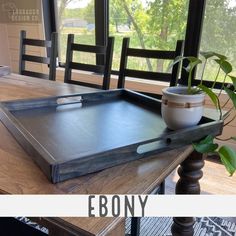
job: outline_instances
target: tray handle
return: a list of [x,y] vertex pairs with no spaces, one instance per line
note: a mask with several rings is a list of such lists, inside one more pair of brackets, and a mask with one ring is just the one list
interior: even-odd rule
[[83,100],[82,96],[68,96],[70,97],[65,97],[57,98],[56,102],[58,106],[59,105],[66,105],[70,104],[81,103],[81,107],[82,105]]

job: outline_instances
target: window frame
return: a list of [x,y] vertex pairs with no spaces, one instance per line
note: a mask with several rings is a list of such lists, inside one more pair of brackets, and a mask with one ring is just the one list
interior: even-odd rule
[[[202,29],[205,11],[206,0],[189,0],[189,5],[187,22],[185,39],[184,54],[186,56],[198,56],[200,46]],[[105,45],[108,39],[109,33],[109,0],[95,0],[95,41],[97,45]],[[52,32],[57,30],[57,13],[56,0],[47,1],[49,0],[43,0],[43,8],[45,27],[45,32],[46,38],[50,38]],[[182,71],[182,75],[179,82],[184,85],[187,85],[187,76],[188,76],[186,71]],[[98,56],[96,59],[96,64],[102,64],[104,59]],[[193,72],[194,84],[198,84],[198,80],[195,79],[196,73]],[[213,83],[206,81],[206,85],[209,86]],[[64,67],[63,63],[59,63],[59,67]],[[118,74],[118,71],[112,71],[112,74]],[[216,83],[216,87],[220,87],[220,83]]]
[[[187,22],[185,38],[184,43],[185,41],[184,52],[184,56],[193,56],[197,57],[199,53],[201,39],[202,29],[205,12],[205,10],[206,0],[189,0],[189,5]],[[188,74],[186,71],[182,69],[181,75],[181,79],[179,81],[180,84],[187,85],[188,78]],[[192,76],[194,80],[194,85],[198,81],[194,79],[196,75],[196,71],[195,70]],[[186,60],[183,64],[183,66],[186,66]]]
[[42,4],[43,16],[44,24],[45,38],[46,40],[50,40],[51,39],[51,35],[53,32],[57,32],[57,15],[56,0],[49,0],[51,1],[46,0],[42,0]]

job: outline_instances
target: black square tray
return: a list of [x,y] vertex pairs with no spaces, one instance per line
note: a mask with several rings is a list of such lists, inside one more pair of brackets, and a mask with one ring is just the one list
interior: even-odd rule
[[104,169],[116,165],[152,155],[156,153],[182,146],[202,138],[209,134],[216,135],[220,134],[222,130],[222,121],[215,121],[204,116],[198,126],[176,131],[168,130],[160,114],[161,106],[161,101],[127,90],[121,89],[85,94],[80,94],[39,99],[23,100],[4,102],[0,104],[0,118],[16,139],[31,156],[34,161],[39,165],[50,181],[54,183],[78,176]]

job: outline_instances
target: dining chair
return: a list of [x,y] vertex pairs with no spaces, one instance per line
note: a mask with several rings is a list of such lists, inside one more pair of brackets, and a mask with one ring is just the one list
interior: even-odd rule
[[[67,83],[75,84],[89,87],[102,89],[105,90],[109,89],[110,83],[110,79],[112,62],[114,43],[114,37],[109,37],[108,42],[106,46],[78,44],[74,42],[74,35],[69,33],[67,43],[67,49],[65,69],[64,82]],[[99,74],[103,76],[102,85],[94,83],[86,82],[72,79],[72,70],[80,70]],[[85,52],[94,55],[99,56],[99,55],[103,56],[105,60],[103,65],[99,65],[84,63],[75,62],[73,56],[74,52],[78,52],[81,53]]]
[[[30,76],[39,78],[44,79],[56,81],[56,69],[58,50],[58,34],[56,33],[52,33],[50,41],[44,40],[27,38],[26,35],[26,31],[22,30],[20,33],[20,48],[19,69],[19,73],[22,75]],[[26,62],[30,62],[44,64],[48,65],[49,69],[49,74],[42,73],[33,71],[26,69]],[[50,56],[45,57],[33,55],[28,54],[28,46],[35,47],[45,48],[45,53]]]
[[[150,59],[165,60],[174,60],[178,56],[182,55],[183,40],[178,40],[176,44],[176,49],[173,51],[153,50],[149,49],[129,48],[130,38],[123,38],[121,57],[120,62],[120,66],[118,82],[118,88],[125,88],[125,82],[127,77],[134,78],[143,79],[151,81],[156,81],[167,82],[169,86],[174,86],[177,84],[179,72],[179,63],[175,64],[170,72],[146,71],[145,70],[131,69],[128,68],[128,61],[130,57],[135,58],[144,58],[150,60]],[[144,94],[149,95],[153,97],[160,98],[160,95],[154,93],[144,92]]]
[[[180,66],[179,63],[175,64],[170,72],[147,71],[135,69],[128,69],[128,61],[129,57],[142,58],[154,59],[169,60],[174,60],[178,56],[182,55],[183,44],[183,40],[177,40],[175,51],[169,51],[157,50],[145,49],[131,48],[129,47],[130,39],[128,38],[123,38],[122,49],[121,54],[119,75],[117,88],[125,88],[125,81],[127,77],[134,78],[143,79],[151,81],[156,81],[167,82],[169,86],[173,86],[177,85]],[[140,236],[140,230],[141,218],[137,217],[133,217],[131,220],[131,231],[130,236]],[[165,179],[153,192],[153,194],[165,194]],[[161,98],[161,95],[155,93],[147,92],[142,92],[143,94],[157,98]]]

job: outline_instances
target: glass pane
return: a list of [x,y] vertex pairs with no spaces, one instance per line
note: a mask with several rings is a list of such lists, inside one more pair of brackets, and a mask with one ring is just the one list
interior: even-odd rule
[[[188,6],[189,0],[171,0],[167,1],[157,0],[110,0],[109,3],[110,16],[109,21],[109,33],[111,36],[115,36],[115,42],[113,64],[113,70],[119,70],[120,58],[122,41],[123,37],[130,37],[130,46],[136,48],[158,49],[165,50],[175,50],[176,42],[179,39],[184,39],[185,35],[187,19]],[[167,64],[163,64],[163,61],[158,61],[160,62],[143,60],[138,62],[133,59],[129,61],[129,67],[135,68],[139,68],[143,70],[155,70],[162,71],[166,70]]]
[[[234,68],[236,67],[236,29],[236,0],[209,0],[206,5],[206,9],[203,27],[200,51],[213,51],[224,55],[228,57]],[[218,66],[212,61],[207,65],[204,76],[204,80],[213,81],[218,71]],[[224,81],[224,75],[225,74],[221,73],[218,81]],[[200,78],[202,68],[198,68],[197,78]]]
[[[58,14],[58,23],[60,42],[59,40],[60,46],[59,44],[60,52],[60,61],[65,62],[66,55],[67,39],[67,35],[71,33],[75,35],[75,42],[85,44],[91,44],[91,45],[95,44],[95,19],[94,4],[94,0],[57,0]],[[75,61],[79,61],[83,60],[84,62],[91,63],[95,62],[95,56],[91,58],[91,55],[82,55],[79,59],[79,55],[75,55],[74,58]]]

